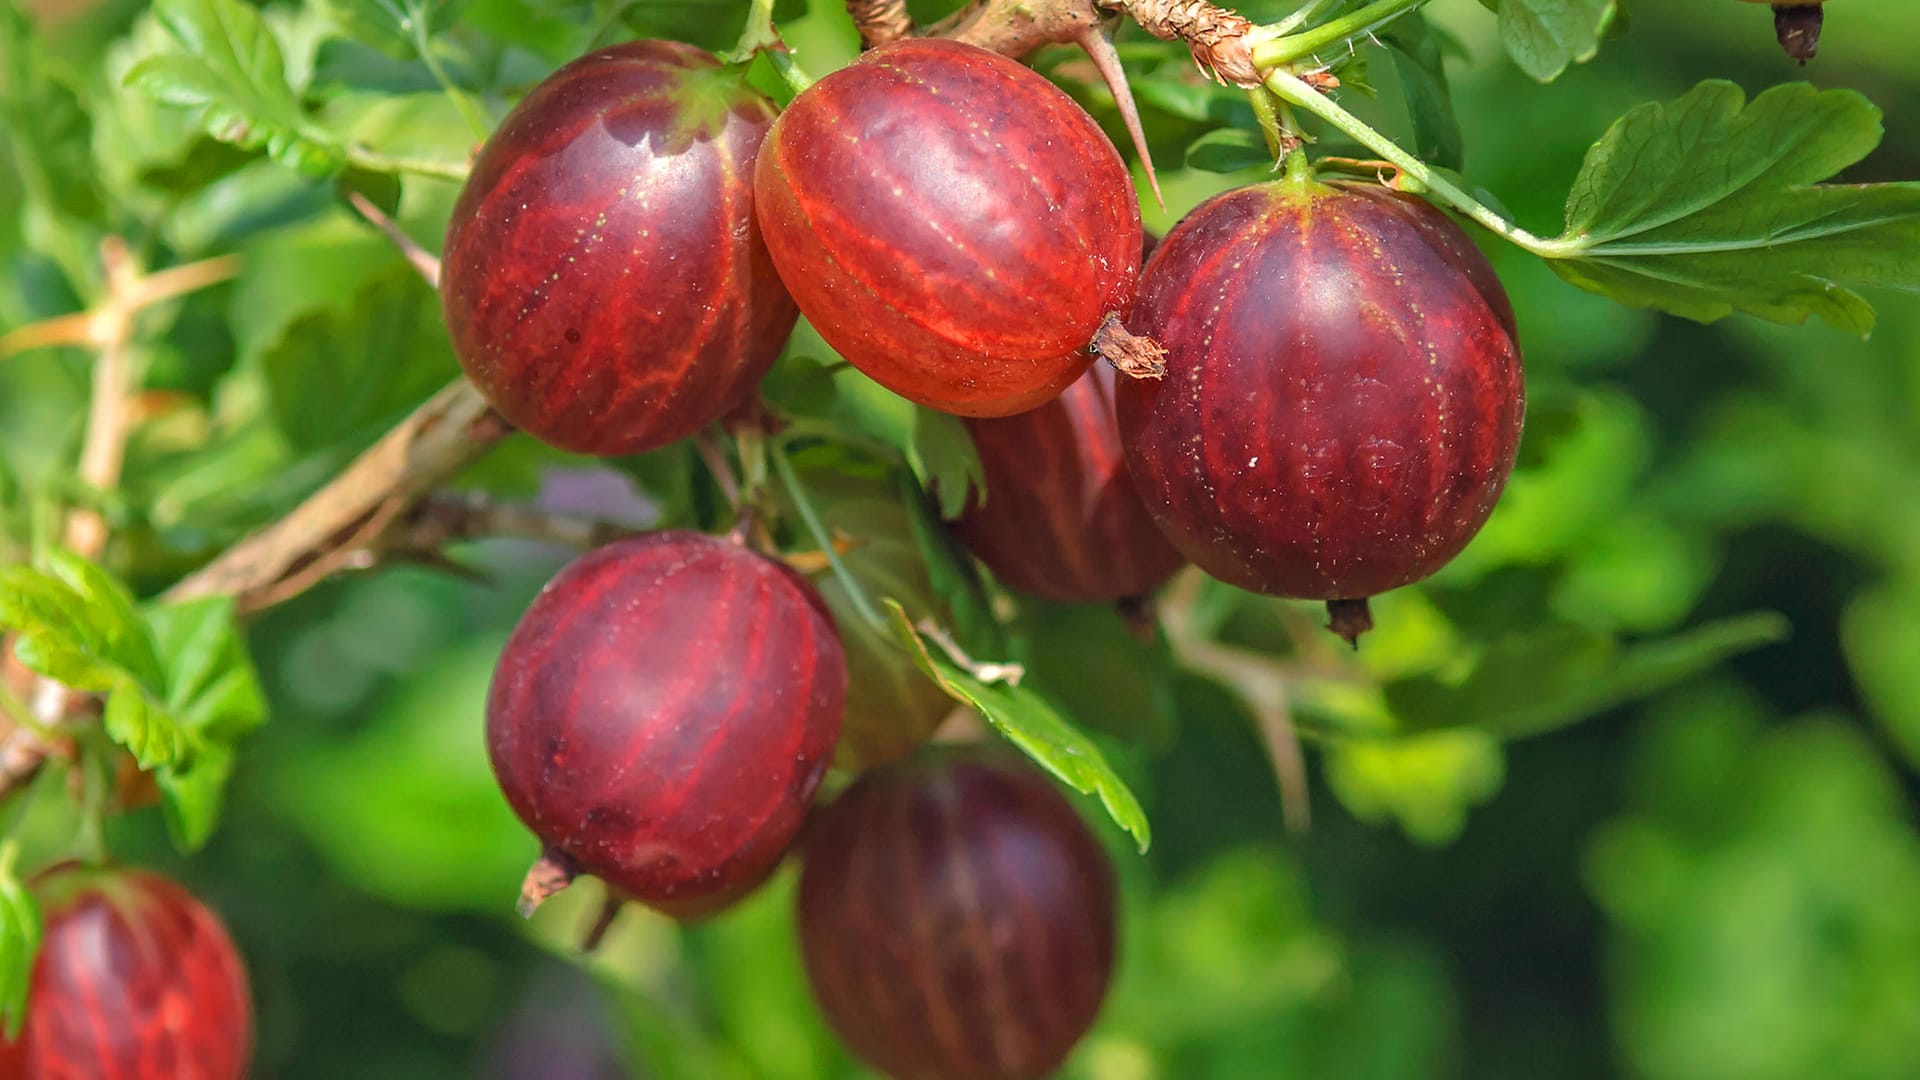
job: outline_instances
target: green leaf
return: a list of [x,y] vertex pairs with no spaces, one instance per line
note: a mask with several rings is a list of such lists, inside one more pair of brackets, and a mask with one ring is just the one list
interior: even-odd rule
[[309,175],[326,176],[345,165],[345,152],[335,138],[312,123],[287,79],[282,49],[256,9],[238,0],[157,0],[154,10],[178,48],[144,58],[127,73],[127,82],[160,102],[194,110],[204,128],[216,139],[250,149],[265,149],[270,156]]
[[1247,110],[1244,93],[1235,88],[1222,85],[1197,75],[1187,54],[1183,51],[1179,58],[1162,65],[1133,82],[1133,91],[1141,104],[1154,107],[1182,119],[1214,125],[1224,124],[1234,119],[1236,111]]
[[415,54],[415,20],[424,20],[426,36],[431,36],[451,26],[465,6],[463,0],[318,0],[318,5],[339,28],[355,39],[365,42],[395,56],[410,56]]
[[1432,729],[1473,726],[1510,739],[1546,733],[1666,688],[1747,651],[1784,640],[1790,630],[1785,620],[1774,613],[1757,613],[1716,622],[1681,635],[1620,649],[1611,637],[1566,626],[1535,629],[1489,648],[1465,679],[1451,683],[1430,676],[1392,684],[1385,689],[1390,708],[1409,729]]
[[1187,167],[1208,172],[1221,173],[1237,172],[1261,165],[1272,166],[1274,157],[1260,134],[1241,128],[1218,128],[1207,133],[1188,145],[1185,160]]
[[183,727],[205,741],[230,742],[256,729],[266,717],[266,701],[229,597],[213,597],[182,603],[150,606],[142,611],[165,673],[166,705]]
[[1572,283],[1630,305],[1655,307],[1706,323],[1738,310],[1781,322],[1800,322],[1815,314],[1836,327],[1865,335],[1874,323],[1873,309],[1853,288],[1875,286],[1920,290],[1920,183],[1819,184],[1873,151],[1882,136],[1881,112],[1858,93],[1793,84],[1775,87],[1747,103],[1739,87],[1714,79],[1669,104],[1649,103],[1628,112],[1590,151],[1567,201],[1565,232],[1546,252],[1555,270]]
[[313,452],[360,444],[387,427],[458,374],[434,292],[402,264],[347,297],[347,305],[325,309],[290,322],[282,339],[256,357],[277,427],[295,448]]
[[931,650],[897,601],[883,600],[897,639],[908,648],[922,670],[956,700],[975,709],[995,729],[1053,775],[1079,792],[1096,794],[1112,819],[1133,836],[1143,854],[1152,842],[1149,823],[1135,796],[1110,766],[1096,745],[1062,718],[1043,698],[1029,688],[982,681],[936,648]]
[[232,765],[231,742],[259,725],[266,712],[265,698],[227,597],[137,609],[127,589],[103,570],[71,554],[58,552],[49,557],[50,573],[19,566],[0,568],[0,624],[20,633],[15,652],[28,667],[75,689],[104,694],[103,730],[132,754],[142,769],[155,771],[165,799],[169,826],[183,850],[203,844],[216,821],[222,787]]
[[29,192],[66,215],[89,220],[100,216],[102,197],[91,145],[93,125],[79,93],[49,69],[29,21],[13,0],[0,0],[0,133],[0,147],[6,147],[9,166],[20,171]]
[[984,489],[984,472],[965,426],[955,417],[919,406],[885,389],[842,359],[804,321],[796,331],[795,342],[761,386],[767,402],[780,414],[804,421],[808,431],[894,451],[905,461],[923,486],[936,494],[942,506],[957,514],[971,488]]
[[69,553],[56,552],[48,558],[50,573],[19,565],[0,568],[0,625],[18,631],[15,654],[29,669],[80,691],[110,692],[129,680],[141,685],[158,686],[161,672],[150,642],[135,613],[132,599],[123,586],[97,567]]
[[220,743],[202,744],[188,760],[166,766],[155,773],[155,781],[162,796],[162,809],[170,837],[176,848],[184,853],[191,853],[202,848],[215,831],[224,803],[225,786],[233,768],[234,752],[230,746]]
[[1615,0],[1482,0],[1483,4],[1498,13],[1503,44],[1518,66],[1528,75],[1543,83],[1555,79],[1571,64],[1592,59],[1618,13]]
[[24,1022],[33,966],[41,943],[43,928],[40,907],[16,875],[18,848],[10,840],[0,850],[0,1021],[4,1021],[4,1035],[9,1040],[17,1038]]
[[1171,682],[1173,662],[1163,639],[1142,642],[1114,605],[1053,603],[1027,599],[1021,605],[1029,680],[1057,703],[1063,712],[1084,727],[1162,748],[1174,737],[1176,715]]
[[1415,841],[1430,845],[1450,843],[1464,830],[1468,810],[1491,799],[1501,788],[1505,775],[1505,752],[1498,740],[1483,730],[1464,728],[1398,738],[1345,740],[1329,748],[1324,762],[1329,787],[1353,816],[1370,824],[1393,820]]
[[1401,83],[1420,158],[1432,165],[1458,170],[1464,157],[1463,141],[1445,69],[1441,42],[1417,10],[1396,20],[1377,34],[1388,47]]
[[906,449],[907,462],[925,489],[937,499],[941,515],[946,518],[957,517],[965,508],[971,490],[985,491],[986,483],[983,467],[969,432],[958,417],[923,407],[915,406],[911,441]]

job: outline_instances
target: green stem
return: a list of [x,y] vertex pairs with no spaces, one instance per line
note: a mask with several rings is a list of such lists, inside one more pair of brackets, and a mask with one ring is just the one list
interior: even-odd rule
[[1272,24],[1271,31],[1275,37],[1287,35],[1310,22],[1323,10],[1341,3],[1343,0],[1309,0],[1293,12]]
[[358,146],[350,146],[347,150],[347,159],[356,166],[371,171],[392,174],[409,174],[429,177],[464,184],[470,171],[467,165],[416,159],[395,158]]
[[764,434],[758,430],[746,427],[736,433],[735,438],[742,469],[742,503],[750,505],[758,502],[766,486],[769,444]]
[[455,85],[433,53],[429,28],[430,20],[418,0],[410,0],[406,8],[416,49],[430,73],[468,125],[477,143],[486,141],[492,131],[492,124],[469,94]]
[[855,609],[870,626],[883,633],[888,633],[888,625],[867,596],[864,588],[847,568],[792,466],[783,446],[773,443],[768,446],[768,454],[775,470],[807,529],[824,555]]
[[1398,167],[1426,186],[1431,193],[1502,238],[1542,257],[1565,257],[1571,253],[1564,244],[1539,237],[1521,228],[1474,198],[1458,186],[1305,82],[1281,70],[1267,72],[1266,85],[1283,100],[1318,117]]
[[1272,93],[1263,87],[1248,88],[1247,93],[1269,151],[1277,161],[1281,159],[1285,144],[1281,136],[1281,123]]
[[791,53],[780,37],[773,20],[774,0],[752,0],[743,31],[735,47],[724,58],[732,63],[747,64],[757,55],[764,54],[777,72],[797,95],[812,85],[813,80],[794,61]]
[[[1281,127],[1290,141],[1291,148],[1284,161],[1286,179],[1296,184],[1310,183],[1314,177],[1314,168],[1306,152],[1307,139],[1290,105],[1283,100],[1277,102],[1276,112]],[[1261,94],[1271,96],[1271,92],[1263,88]]]
[[109,779],[107,757],[111,750],[97,745],[88,745],[83,749],[79,766],[82,771],[81,819],[75,845],[84,861],[97,865],[106,862],[105,821]]
[[784,49],[769,50],[766,54],[771,64],[796,94],[803,92],[813,84],[814,80],[794,62],[791,52]]
[[1303,32],[1275,38],[1256,45],[1252,50],[1255,64],[1262,68],[1282,65],[1313,54],[1323,48],[1366,35],[1428,0],[1376,0],[1366,7]]

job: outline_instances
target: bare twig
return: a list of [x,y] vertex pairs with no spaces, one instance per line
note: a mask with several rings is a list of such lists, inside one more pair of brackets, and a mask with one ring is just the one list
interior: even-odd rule
[[441,260],[427,251],[405,233],[395,221],[359,191],[347,191],[346,199],[360,215],[382,233],[400,252],[429,285],[437,289],[440,281]]
[[[103,259],[109,268],[109,292],[102,304],[93,310],[61,316],[21,327],[0,337],[0,359],[33,349],[62,345],[91,346],[97,349],[129,335],[132,319],[142,311],[157,304],[232,278],[240,269],[238,256],[223,256],[175,267],[150,275],[139,275],[128,257],[123,243],[116,237],[103,242]],[[112,266],[121,265],[120,280],[114,281]]]
[[847,0],[846,7],[860,34],[864,47],[873,48],[910,36],[913,32],[913,23],[905,0]]
[[727,458],[726,452],[715,430],[710,427],[697,432],[693,437],[693,445],[729,506],[737,510],[742,506],[742,492],[741,487]]
[[164,600],[178,601],[221,593],[234,596],[239,611],[250,612],[286,600],[380,548],[387,530],[403,520],[419,497],[482,456],[512,429],[470,384],[462,378],[446,387],[360,456],[347,469],[284,518],[245,539],[166,592]]
[[1099,31],[1108,16],[1091,0],[975,0],[966,7],[929,29],[930,35],[951,38],[1019,59],[1046,45],[1078,43],[1086,33]]
[[443,491],[429,494],[382,539],[383,551],[395,553],[433,553],[457,541],[496,537],[539,541],[585,550],[638,534],[643,530],[598,518],[554,512],[528,503],[501,501],[482,491]]
[[1188,571],[1169,593],[1161,608],[1162,623],[1173,651],[1183,666],[1218,680],[1236,691],[1254,713],[1274,770],[1281,799],[1283,819],[1289,831],[1302,834],[1310,827],[1311,805],[1303,751],[1292,718],[1286,671],[1278,662],[1248,650],[1222,644],[1203,635],[1195,625],[1193,615],[1200,579],[1197,571]]
[[[91,311],[23,328],[0,340],[0,356],[27,349],[61,344],[92,345],[98,352],[93,371],[88,418],[78,469],[80,481],[99,492],[114,489],[120,480],[129,431],[134,421],[132,345],[138,315],[151,306],[232,277],[240,266],[236,258],[226,257],[176,267],[153,275],[144,274],[122,239],[112,235],[101,243],[101,256],[105,279],[105,299]],[[15,725],[0,740],[0,798],[29,785],[52,755],[70,752],[48,738],[87,697],[44,677],[32,683],[32,725]],[[97,510],[76,507],[66,518],[65,546],[84,558],[98,558],[106,546],[108,524]]]

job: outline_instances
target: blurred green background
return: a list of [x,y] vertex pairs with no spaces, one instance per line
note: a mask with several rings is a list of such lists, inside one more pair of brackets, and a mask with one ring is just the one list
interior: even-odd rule
[[[1708,328],[1621,307],[1571,288],[1522,251],[1492,251],[1519,311],[1532,407],[1522,467],[1484,536],[1436,582],[1380,604],[1381,630],[1354,662],[1293,631],[1313,613],[1274,601],[1215,597],[1224,635],[1300,670],[1295,717],[1311,737],[1312,830],[1290,837],[1254,716],[1228,688],[1151,656],[1123,661],[1150,692],[1087,692],[1129,641],[1106,612],[1039,611],[1027,618],[1086,645],[1056,661],[1055,690],[1084,724],[1149,736],[1102,739],[1152,816],[1156,844],[1142,859],[1102,820],[1125,885],[1122,967],[1104,1016],[1066,1075],[1109,1080],[1645,1077],[1651,1080],[1905,1080],[1920,1067],[1920,302],[1883,293],[1872,340],[1736,317]],[[251,633],[274,715],[243,753],[222,832],[194,859],[172,856],[153,813],[116,822],[115,848],[178,874],[225,914],[250,961],[260,1010],[259,1077],[293,1080],[820,1078],[861,1075],[828,1038],[807,997],[790,931],[791,867],[742,909],[694,930],[630,912],[591,962],[570,955],[598,897],[581,887],[523,925],[510,902],[535,847],[494,789],[479,734],[485,687],[500,641],[564,551],[498,540],[458,551],[490,585],[406,569],[336,582],[265,615]],[[173,259],[245,251],[243,277],[164,312],[147,382],[192,402],[144,431],[129,456],[122,567],[151,589],[295,500],[454,371],[429,293],[320,183],[197,136],[187,123],[117,85],[157,29],[139,5],[42,2],[40,29],[3,57],[8,126],[0,177],[0,330],[82,307],[93,242],[116,230]],[[1465,49],[1450,65],[1472,181],[1547,235],[1586,147],[1627,107],[1723,77],[1754,91],[1791,78],[1860,89],[1887,111],[1887,142],[1847,180],[1920,178],[1920,6],[1904,0],[1833,3],[1820,57],[1802,72],[1777,51],[1765,7],[1720,0],[1633,3],[1626,31],[1549,87],[1531,82],[1502,57],[1494,18],[1471,0],[1435,0],[1428,14]],[[1499,642],[1525,670],[1546,655],[1659,636],[1757,610],[1783,613],[1793,634],[1620,707],[1599,687],[1582,723],[1488,731],[1474,716],[1419,718],[1369,680],[1447,672]],[[382,3],[269,4],[295,83],[336,128],[456,161],[472,141],[407,43],[379,40]],[[469,0],[436,21],[441,62],[495,110],[590,39],[668,33],[723,47],[737,31],[740,5]],[[69,467],[85,396],[85,355],[53,350],[0,364],[0,496],[13,538],[35,529],[33,492]],[[611,514],[687,499],[671,456],[604,474],[513,443],[471,480]],[[1183,115],[1172,69],[1186,60],[1134,33],[1120,39],[1138,78],[1171,206],[1147,215],[1159,229],[1211,192],[1248,180],[1178,167],[1210,104]],[[843,15],[818,2],[781,6],[800,60],[819,75],[853,51]],[[400,192],[400,220],[435,249],[453,187],[411,182]],[[1374,58],[1366,114],[1404,133],[1392,64]],[[1523,680],[1445,699],[1454,710],[1535,693]],[[65,840],[55,799],[41,798],[46,852]],[[1079,78],[1072,53],[1038,58],[1063,81]],[[1116,132],[1104,90],[1073,89]],[[1369,715],[1388,729],[1342,738]]]

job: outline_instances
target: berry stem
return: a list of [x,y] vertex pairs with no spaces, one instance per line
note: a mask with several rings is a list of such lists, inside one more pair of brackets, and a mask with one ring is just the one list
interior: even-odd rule
[[346,152],[348,161],[355,166],[378,173],[415,175],[448,181],[457,184],[464,183],[470,171],[469,166],[463,163],[449,163],[421,159],[397,158],[382,154],[362,146],[349,146]]
[[438,288],[441,270],[440,259],[426,250],[409,236],[395,221],[361,192],[350,190],[346,192],[346,199],[353,209],[378,230],[403,256],[430,286]]
[[1292,34],[1296,30],[1309,23],[1324,10],[1339,4],[1342,0],[1308,0],[1296,10],[1274,23],[1268,28],[1275,37]]
[[692,440],[693,446],[731,509],[738,513],[743,505],[742,489],[727,458],[725,449],[715,428],[710,427],[695,434]]
[[730,63],[747,64],[757,55],[765,55],[776,71],[797,95],[810,87],[813,80],[795,64],[791,51],[781,37],[773,19],[773,0],[752,0],[742,33],[734,49],[724,55],[723,59]]
[[1274,95],[1263,86],[1247,89],[1247,95],[1270,153],[1278,163],[1288,156],[1288,149],[1283,133]]
[[592,922],[588,924],[579,944],[579,951],[584,954],[591,954],[597,951],[624,907],[626,901],[609,889]]
[[105,821],[110,769],[107,761],[110,745],[87,739],[79,763],[81,784],[80,819],[75,845],[82,859],[90,864],[99,865],[106,861]]
[[1277,67],[1311,55],[1328,46],[1340,44],[1369,34],[1428,0],[1377,0],[1372,4],[1303,32],[1281,36],[1254,46],[1253,55],[1255,63],[1262,68]]
[[768,447],[768,453],[774,468],[808,531],[826,558],[833,572],[847,593],[849,599],[863,620],[883,634],[889,632],[888,625],[869,599],[864,588],[847,568],[836,546],[814,507],[809,496],[794,470],[783,446],[772,442]]
[[1560,258],[1579,254],[1579,246],[1542,238],[1516,225],[1472,196],[1467,192],[1296,76],[1278,69],[1266,73],[1266,85],[1285,102],[1316,116],[1351,137],[1427,187],[1428,191],[1498,236],[1544,258]]

